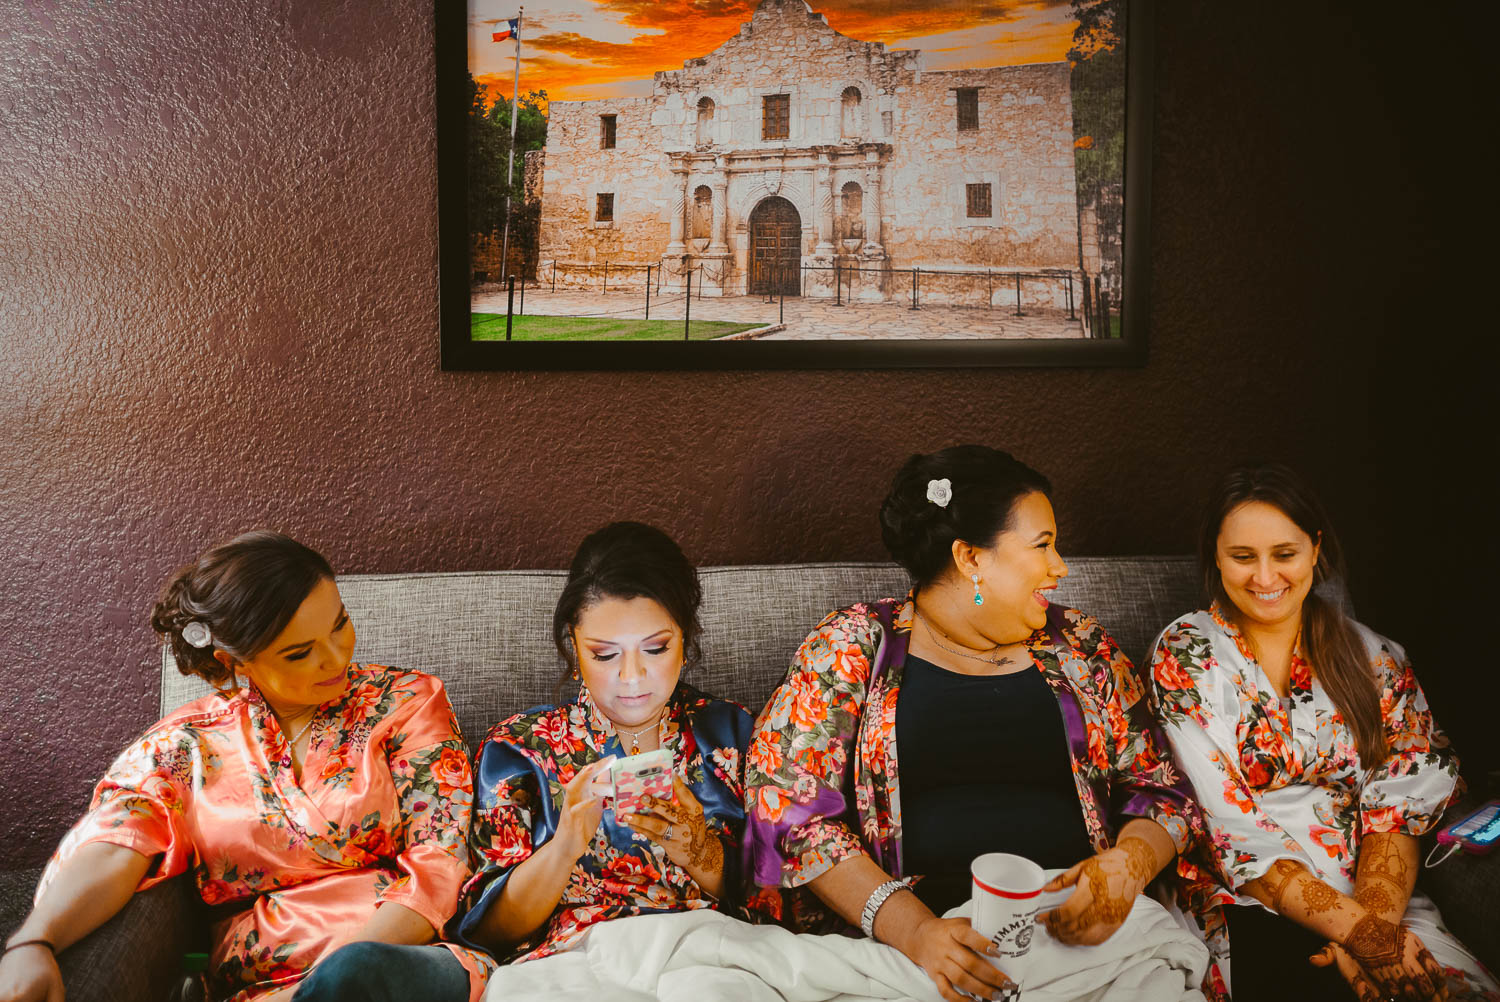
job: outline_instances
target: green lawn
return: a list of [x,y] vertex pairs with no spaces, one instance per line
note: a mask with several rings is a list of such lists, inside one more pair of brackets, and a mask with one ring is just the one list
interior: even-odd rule
[[[512,319],[512,341],[683,340],[684,324],[682,319],[645,320],[610,317],[593,318],[529,315],[517,315]],[[505,340],[507,318],[503,314],[471,313],[471,338],[476,341]],[[743,323],[723,321],[691,321],[692,340],[709,340],[761,326],[766,323]]]

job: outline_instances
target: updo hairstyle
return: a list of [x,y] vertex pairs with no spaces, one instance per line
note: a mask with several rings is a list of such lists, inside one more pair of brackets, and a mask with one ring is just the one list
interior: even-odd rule
[[[258,655],[280,634],[318,582],[335,578],[331,566],[321,554],[279,532],[255,529],[205,551],[195,562],[178,570],[167,583],[151,614],[151,627],[169,643],[179,671],[185,675],[195,675],[222,689],[233,685],[234,671],[214,657],[215,650],[224,650],[238,663]],[[181,631],[192,622],[202,622],[211,633],[211,644],[197,648],[185,640]]]
[[1302,646],[1310,667],[1354,734],[1362,766],[1368,768],[1384,761],[1388,753],[1379,699],[1365,646],[1354,625],[1330,594],[1340,594],[1346,571],[1341,546],[1324,509],[1311,489],[1287,466],[1272,463],[1240,466],[1228,472],[1219,482],[1206,507],[1200,528],[1198,553],[1205,591],[1236,622],[1242,617],[1225,590],[1217,561],[1217,541],[1225,519],[1244,503],[1261,502],[1276,508],[1319,546],[1312,587],[1302,606]]
[[[893,558],[907,571],[918,590],[939,581],[953,566],[952,544],[959,539],[978,547],[991,547],[1000,533],[1011,527],[1016,503],[1031,493],[1051,494],[1051,486],[1046,477],[1003,451],[980,445],[960,445],[934,453],[912,455],[898,471],[879,513],[883,542]],[[950,482],[951,497],[945,507],[928,499],[929,482],[945,479]]]
[[640,522],[623,521],[610,524],[586,536],[575,555],[553,616],[553,640],[566,665],[559,687],[559,693],[578,664],[572,634],[584,610],[600,600],[610,598],[627,600],[642,597],[654,600],[665,609],[682,632],[686,665],[699,661],[701,627],[697,617],[702,595],[697,573],[676,543],[662,530]]

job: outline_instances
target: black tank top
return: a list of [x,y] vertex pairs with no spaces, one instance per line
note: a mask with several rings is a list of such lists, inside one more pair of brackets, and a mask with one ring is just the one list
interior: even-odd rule
[[896,732],[901,808],[903,869],[907,875],[924,875],[913,890],[937,915],[970,898],[970,862],[985,852],[1008,852],[1028,858],[1045,868],[1068,867],[1093,854],[1072,774],[1065,729],[1056,696],[1036,666],[1007,675],[971,676],[952,672],[909,654],[897,703]]

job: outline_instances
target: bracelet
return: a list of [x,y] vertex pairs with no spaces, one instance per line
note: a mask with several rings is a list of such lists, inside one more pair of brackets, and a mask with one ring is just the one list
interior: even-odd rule
[[11,943],[7,943],[4,948],[2,955],[7,954],[13,951],[27,946],[38,945],[45,946],[55,957],[57,951],[56,947],[51,941],[41,938],[34,938]]
[[876,887],[868,897],[861,914],[860,923],[861,929],[867,937],[874,939],[874,922],[878,912],[888,898],[895,892],[909,888],[909,879],[892,879]]

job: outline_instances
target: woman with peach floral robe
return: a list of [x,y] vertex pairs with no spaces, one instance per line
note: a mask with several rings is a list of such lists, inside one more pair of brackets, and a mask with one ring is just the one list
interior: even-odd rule
[[[1389,757],[1368,770],[1362,767],[1352,733],[1303,655],[1300,637],[1293,651],[1288,698],[1280,699],[1242,633],[1216,604],[1173,623],[1158,638],[1152,661],[1153,696],[1177,763],[1194,785],[1211,834],[1211,853],[1178,860],[1185,910],[1199,918],[1198,928],[1232,985],[1228,928],[1218,906],[1238,904],[1258,909],[1259,901],[1240,890],[1281,860],[1292,860],[1341,894],[1354,894],[1361,840],[1373,833],[1423,834],[1437,824],[1458,783],[1458,765],[1430,711],[1402,648],[1356,623],[1377,682]],[[1413,891],[1402,924],[1417,934],[1447,973],[1451,997],[1500,1000],[1500,991],[1479,962],[1443,927],[1436,909],[1420,891]]]
[[[324,709],[313,729],[298,783],[286,737],[255,688],[200,698],[167,715],[117,759],[96,789],[90,810],[65,838],[41,882],[39,900],[61,863],[89,843],[112,843],[158,859],[139,889],[189,872],[211,911],[211,987],[216,998],[248,1002],[297,983],[383,903],[399,903],[440,929],[451,915],[470,867],[466,843],[473,787],[465,748],[441,681],[424,673],[350,664],[347,692]],[[480,998],[493,963],[484,953],[444,943],[468,972],[471,1002]]]

